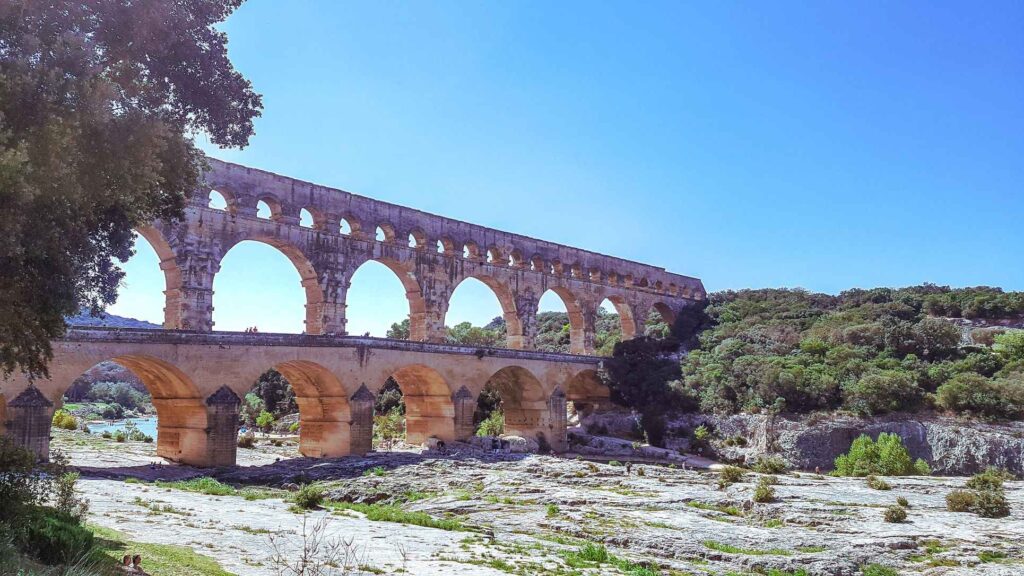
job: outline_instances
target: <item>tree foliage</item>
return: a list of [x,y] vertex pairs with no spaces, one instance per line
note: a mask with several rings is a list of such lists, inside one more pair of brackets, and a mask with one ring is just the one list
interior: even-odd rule
[[133,228],[152,221],[180,216],[186,197],[200,182],[203,159],[187,135],[204,131],[216,145],[244,147],[253,132],[252,120],[261,110],[261,99],[227,59],[226,36],[214,28],[236,9],[242,0],[171,2],[108,0],[77,2],[3,0],[0,4],[0,207],[0,334],[0,364],[5,374],[19,368],[35,376],[45,375],[51,340],[64,332],[64,318],[84,307],[97,310],[113,302],[123,273],[114,261],[124,262],[133,254]]

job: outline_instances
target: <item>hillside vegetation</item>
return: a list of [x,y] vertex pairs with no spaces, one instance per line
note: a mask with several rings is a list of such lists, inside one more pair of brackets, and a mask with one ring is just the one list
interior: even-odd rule
[[842,409],[865,415],[931,408],[997,419],[1024,417],[1024,331],[999,327],[961,328],[955,318],[1020,320],[1024,314],[1024,292],[1007,293],[988,287],[959,289],[926,285],[896,289],[885,288],[848,290],[836,296],[812,293],[797,289],[770,289],[727,291],[712,294],[706,311],[714,325],[700,334],[700,346],[682,361],[681,403],[691,409],[721,413],[746,411],[801,412]]

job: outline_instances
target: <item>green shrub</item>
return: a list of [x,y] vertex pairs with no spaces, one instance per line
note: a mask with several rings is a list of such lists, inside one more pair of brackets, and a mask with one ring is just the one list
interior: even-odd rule
[[704,442],[710,439],[710,431],[706,426],[702,424],[695,429],[693,433],[693,439],[699,442]]
[[860,414],[869,415],[916,409],[920,405],[924,391],[919,387],[910,373],[898,370],[885,370],[866,374],[858,380],[844,386],[843,393],[845,403],[848,408]]
[[866,479],[866,482],[869,488],[877,490],[891,490],[891,485],[884,480],[877,477],[873,475],[869,475]]
[[269,430],[272,426],[275,420],[273,414],[266,410],[262,410],[256,418],[255,421],[255,425],[260,429],[265,432]]
[[299,431],[300,429],[300,422],[297,421],[293,423],[288,427],[288,431],[291,433],[295,433]]
[[37,507],[27,520],[25,526],[25,536],[21,547],[23,551],[42,562],[51,565],[72,563],[84,557],[93,547],[93,535],[91,531],[82,526],[72,517],[51,508]]
[[504,433],[505,425],[504,413],[500,410],[494,410],[480,423],[476,433],[477,436],[499,436]]
[[861,567],[862,576],[899,576],[899,572],[893,568],[877,564],[869,564]]
[[88,502],[80,497],[77,491],[76,484],[80,475],[76,472],[67,472],[57,477],[55,483],[55,493],[54,498],[57,511],[68,516],[77,522],[81,522],[85,517],[88,511]]
[[893,505],[886,508],[883,515],[886,522],[893,523],[900,523],[905,521],[907,517],[907,511],[902,507],[897,505]]
[[395,407],[386,413],[374,416],[374,441],[385,449],[390,450],[393,445],[398,441],[402,440],[406,437],[405,422],[405,416],[403,410],[399,407]]
[[741,482],[745,475],[745,471],[743,468],[727,465],[720,469],[718,484],[719,488],[724,488],[734,483]]
[[560,513],[559,507],[555,504],[548,504],[546,507],[546,517],[551,518],[557,517]]
[[989,467],[983,472],[976,474],[966,481],[967,488],[977,490],[1002,490],[1004,481],[1013,479],[1013,475],[1006,471],[995,467]]
[[975,501],[972,511],[981,517],[990,518],[1003,518],[1010,514],[1009,504],[1005,495],[1001,490],[978,490],[975,495]]
[[914,463],[914,471],[916,475],[925,476],[930,476],[932,471],[929,465],[924,459],[918,458]]
[[854,440],[848,453],[836,458],[833,475],[861,477],[872,475],[901,476],[918,474],[928,465],[921,460],[917,463],[912,462],[909,454],[898,435],[883,432],[878,437],[877,443],[865,434]]
[[751,467],[753,471],[764,474],[777,474],[784,473],[787,469],[787,464],[781,457],[775,456],[769,456],[761,458]]
[[1016,378],[990,378],[974,373],[961,373],[938,388],[936,392],[936,404],[947,410],[960,413],[967,413],[993,419],[1018,419],[1024,416],[1024,379]]
[[776,494],[774,488],[766,480],[766,478],[762,478],[756,487],[752,498],[754,502],[764,503],[776,501]]
[[292,497],[292,502],[302,509],[314,509],[318,507],[323,503],[325,496],[325,491],[322,485],[314,484],[308,484],[301,487]]
[[112,434],[109,430],[105,430],[101,433],[101,437],[105,439],[112,439],[113,435]]
[[951,492],[946,496],[947,510],[954,512],[968,512],[974,509],[976,500],[975,493],[967,490],[958,489]]
[[123,430],[115,430],[113,433],[113,439],[117,442],[121,443],[126,442],[128,438],[127,433]]
[[901,496],[896,498],[897,505],[898,505],[904,508],[910,508],[910,506],[909,502],[906,497]]
[[67,430],[74,430],[78,429],[78,421],[76,417],[70,413],[62,409],[58,409],[54,414],[52,423],[54,427]]

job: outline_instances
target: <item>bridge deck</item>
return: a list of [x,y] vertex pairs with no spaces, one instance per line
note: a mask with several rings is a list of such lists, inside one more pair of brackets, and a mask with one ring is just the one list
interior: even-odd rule
[[109,342],[196,345],[271,346],[320,348],[366,348],[386,350],[493,357],[589,365],[600,364],[605,357],[517,349],[421,342],[376,337],[271,333],[254,333],[223,331],[199,331],[137,328],[95,327],[78,327],[72,326],[61,340],[72,342]]

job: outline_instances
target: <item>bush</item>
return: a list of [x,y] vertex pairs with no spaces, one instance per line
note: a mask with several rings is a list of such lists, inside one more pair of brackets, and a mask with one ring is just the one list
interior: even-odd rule
[[237,441],[237,446],[240,448],[253,448],[255,444],[256,439],[254,434],[250,431],[240,436]]
[[481,421],[476,433],[477,436],[499,436],[504,433],[505,424],[504,413],[500,410],[494,410],[489,414],[487,418]]
[[901,523],[905,521],[907,517],[907,513],[905,509],[898,505],[893,505],[886,508],[884,512],[884,521],[891,523]]
[[893,568],[877,564],[869,564],[861,567],[861,572],[863,576],[899,576],[899,572]]
[[734,483],[742,481],[745,474],[745,470],[736,466],[726,465],[720,471],[718,484],[719,488],[724,488]]
[[967,413],[993,419],[1016,419],[1024,416],[1024,380],[1016,378],[989,378],[973,373],[961,373],[938,388],[936,392],[936,404],[942,408],[956,413]]
[[919,406],[923,397],[923,391],[917,384],[910,373],[897,370],[884,370],[866,374],[858,380],[845,386],[843,390],[845,405],[851,410],[860,414],[869,415],[914,409]]
[[869,488],[877,490],[882,490],[884,491],[891,490],[891,485],[884,480],[872,475],[870,475],[866,478],[866,482]]
[[82,526],[71,516],[47,507],[37,507],[29,517],[25,525],[25,535],[22,545],[22,550],[44,563],[51,565],[72,563],[84,557],[93,548],[93,535],[91,531]]
[[951,492],[946,496],[947,509],[952,512],[968,512],[974,509],[976,501],[975,493],[972,491],[959,489]]
[[300,423],[301,422],[297,421],[293,423],[288,427],[288,431],[291,433],[295,433],[299,431],[300,429]]
[[1005,495],[1001,490],[981,490],[976,492],[975,497],[975,502],[972,511],[981,517],[990,518],[1003,518],[1010,514],[1009,504]]
[[776,494],[774,489],[766,480],[766,478],[762,478],[756,487],[752,498],[754,502],[764,503],[776,501]]
[[919,474],[928,467],[923,460],[913,463],[899,435],[882,432],[878,437],[877,443],[865,434],[854,440],[848,453],[836,458],[833,475],[844,476],[862,477],[871,475],[902,476]]
[[374,439],[378,445],[389,451],[394,443],[405,438],[405,419],[404,412],[397,407],[392,409],[387,413],[374,416]]
[[918,475],[923,476],[927,476],[931,474],[931,469],[929,465],[924,459],[918,458],[914,463],[914,472]]
[[68,516],[77,522],[81,522],[85,517],[88,511],[88,502],[80,497],[75,486],[80,475],[76,472],[68,472],[61,475],[56,479],[55,486],[55,507],[57,511]]
[[117,430],[113,432],[113,439],[117,442],[121,443],[126,442],[127,438],[127,433],[123,430]]
[[787,464],[781,457],[775,456],[769,456],[767,457],[762,457],[751,467],[753,471],[763,474],[777,474],[784,473],[787,469]]
[[269,431],[275,421],[273,414],[266,410],[262,410],[256,418],[255,421],[255,425],[264,432]]
[[910,505],[908,500],[904,497],[901,496],[896,498],[897,505],[898,505],[904,508],[910,508]]
[[998,354],[1008,361],[1011,361],[1024,359],[1024,330],[1013,330],[995,336],[994,341],[993,350]]
[[1002,490],[1004,481],[1013,479],[1013,475],[1006,471],[995,467],[989,467],[984,472],[976,474],[966,481],[967,488],[978,490]]
[[62,409],[58,409],[54,414],[52,423],[54,427],[67,430],[76,430],[78,427],[78,421],[76,417],[70,413]]
[[308,484],[303,486],[293,495],[292,500],[294,504],[303,509],[314,509],[320,506],[325,498],[323,486],[315,484]]

